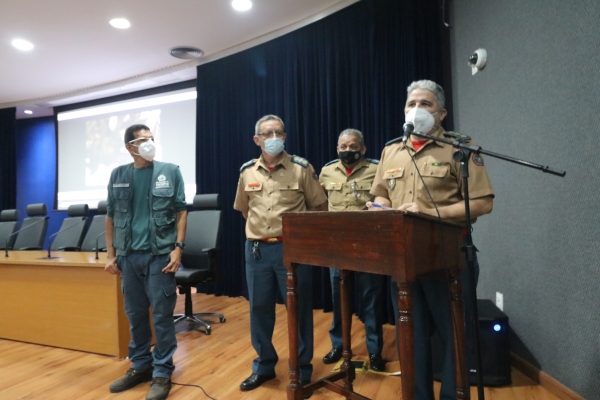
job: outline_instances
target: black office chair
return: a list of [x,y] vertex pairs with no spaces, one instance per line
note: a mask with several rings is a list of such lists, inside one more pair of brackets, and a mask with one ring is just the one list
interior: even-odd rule
[[96,243],[98,246],[99,251],[106,251],[105,223],[106,219],[107,206],[106,200],[103,200],[98,203],[98,214],[93,217],[85,237],[81,246],[81,251],[91,252],[96,251]]
[[18,225],[19,211],[16,209],[12,209],[8,210],[4,210],[0,212],[0,249],[4,250],[7,249],[12,249],[14,243],[17,235],[13,235],[18,229]]
[[53,251],[79,251],[81,247],[82,242],[86,229],[86,223],[89,212],[89,208],[87,204],[77,204],[69,206],[67,211],[68,217],[64,219],[59,230],[50,248]]
[[26,209],[28,217],[23,219],[19,234],[18,233],[13,248],[15,250],[42,250],[44,241],[48,226],[47,205],[43,203],[29,204]]
[[185,314],[174,315],[175,323],[185,320],[200,324],[204,327],[207,335],[211,335],[211,326],[201,317],[218,317],[221,323],[227,320],[222,314],[214,313],[194,313],[192,309],[191,287],[194,287],[201,283],[214,282],[217,276],[220,258],[219,250],[221,219],[222,213],[219,209],[219,194],[199,194],[194,197],[193,205],[198,211],[190,212],[187,217],[186,244],[182,259],[182,266],[175,275],[180,294],[185,294]]

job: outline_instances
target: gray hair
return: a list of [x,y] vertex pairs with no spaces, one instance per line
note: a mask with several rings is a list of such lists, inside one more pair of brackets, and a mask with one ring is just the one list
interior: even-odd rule
[[260,125],[264,122],[271,120],[275,120],[279,122],[284,130],[285,132],[285,128],[284,123],[281,118],[275,115],[266,115],[264,116],[258,120],[255,126],[255,137],[256,135],[257,137],[260,132]]
[[360,146],[364,146],[364,138],[362,132],[361,133],[358,129],[348,128],[341,132],[338,138],[338,142],[339,144],[339,139],[343,136],[353,136],[359,139]]
[[434,95],[436,101],[441,110],[445,108],[445,98],[444,89],[438,84],[430,80],[418,80],[420,81],[415,81],[410,84],[407,89],[407,95],[409,95],[416,89],[425,89],[431,91]]

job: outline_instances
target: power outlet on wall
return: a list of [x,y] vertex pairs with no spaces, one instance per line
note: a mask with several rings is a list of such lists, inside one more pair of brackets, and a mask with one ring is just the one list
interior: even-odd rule
[[503,294],[499,292],[496,292],[496,305],[502,312],[503,310]]

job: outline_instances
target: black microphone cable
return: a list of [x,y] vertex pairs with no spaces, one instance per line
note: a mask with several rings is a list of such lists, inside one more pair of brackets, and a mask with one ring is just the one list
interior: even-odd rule
[[178,383],[171,381],[172,384],[175,385],[183,386],[196,387],[201,389],[205,395],[207,397],[212,400],[217,400],[217,399],[212,397],[206,393],[206,392],[201,386],[192,384],[186,384]]

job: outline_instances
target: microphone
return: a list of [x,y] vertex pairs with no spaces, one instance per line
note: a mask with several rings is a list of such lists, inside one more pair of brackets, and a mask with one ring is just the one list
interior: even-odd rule
[[406,122],[403,126],[404,134],[402,140],[403,143],[407,143],[406,142],[411,134],[413,133],[414,129],[414,123],[409,121],[410,122]]
[[99,238],[103,235],[105,235],[106,231],[101,232],[96,238],[95,245],[95,255],[96,255],[95,259],[98,260],[99,258],[98,252],[99,254],[98,244]]
[[44,216],[44,218],[34,222],[29,225],[26,226],[7,236],[5,244],[5,257],[8,257],[8,243],[10,239],[12,236],[37,224],[50,218],[48,217],[50,216]]
[[74,227],[87,220],[87,218],[84,218],[63,229],[61,229],[55,233],[50,236],[48,240],[48,253],[47,257],[40,258],[43,259],[51,259],[60,258],[58,257],[51,257],[51,247],[50,243],[52,238],[56,236],[60,233],[70,229]]

